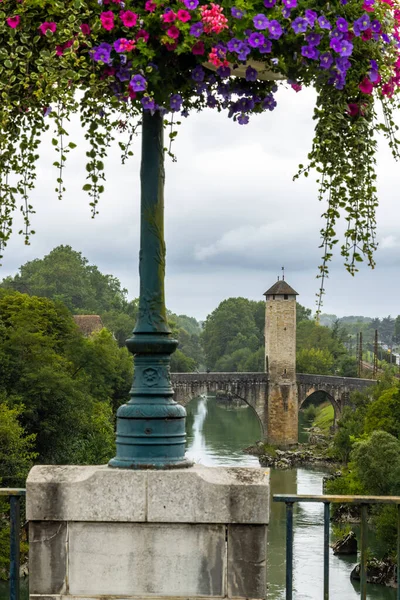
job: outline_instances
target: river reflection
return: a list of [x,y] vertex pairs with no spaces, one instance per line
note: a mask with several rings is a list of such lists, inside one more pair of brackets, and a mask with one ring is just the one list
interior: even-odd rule
[[[242,453],[242,449],[252,444],[261,437],[260,425],[254,411],[249,407],[229,410],[218,404],[213,397],[204,397],[192,401],[187,408],[188,412],[188,455],[195,461],[208,466],[224,465],[259,466],[258,459]],[[321,600],[323,596],[323,505],[304,503],[295,506],[294,515],[294,600]],[[285,600],[285,505],[271,502],[270,525],[268,535],[268,600]],[[296,494],[321,494],[324,470],[294,469],[283,471],[271,470],[271,495],[279,493]],[[354,588],[349,576],[356,561],[354,557],[345,559],[336,557],[330,553],[330,592],[332,600],[356,600],[359,596],[359,588]],[[396,595],[395,590],[383,587],[369,585],[367,599],[372,600],[395,600]]]

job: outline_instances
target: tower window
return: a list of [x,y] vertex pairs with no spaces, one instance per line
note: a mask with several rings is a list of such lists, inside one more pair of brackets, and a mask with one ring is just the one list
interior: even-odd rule
[[284,294],[284,300],[287,300],[288,298],[288,294]]
[[275,300],[275,295],[273,295],[273,300]]

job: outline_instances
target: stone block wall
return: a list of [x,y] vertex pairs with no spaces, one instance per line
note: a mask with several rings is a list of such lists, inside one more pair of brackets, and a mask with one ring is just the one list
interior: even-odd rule
[[240,468],[209,468],[197,466],[188,469],[165,471],[134,471],[111,469],[107,467],[75,467],[44,466],[33,468],[27,480],[27,517],[30,523],[30,600],[91,599],[106,600],[150,598],[243,598],[264,599],[266,595],[266,538],[269,515],[269,474],[262,469]]

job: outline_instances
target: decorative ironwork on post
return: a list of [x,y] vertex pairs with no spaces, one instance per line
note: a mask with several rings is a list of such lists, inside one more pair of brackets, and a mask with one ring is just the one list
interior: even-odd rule
[[170,365],[171,355],[177,347],[177,341],[173,339],[167,322],[164,290],[165,268],[164,215],[164,174],[163,116],[157,110],[152,116],[149,111],[144,111],[142,129],[141,186],[141,236],[139,262],[140,282],[139,317],[131,338],[127,340],[127,347],[134,356],[134,378],[129,402],[118,409],[117,416],[117,454],[109,463],[110,467],[137,469],[189,467],[192,463],[185,458],[185,445],[186,439],[185,422],[186,410],[174,401],[170,375]]

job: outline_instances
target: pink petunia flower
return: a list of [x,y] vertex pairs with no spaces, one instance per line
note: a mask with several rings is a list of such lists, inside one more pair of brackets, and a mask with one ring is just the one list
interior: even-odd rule
[[82,23],[80,26],[81,32],[85,35],[90,35],[91,31],[91,30],[88,24]]
[[178,28],[174,25],[173,25],[167,30],[167,34],[170,38],[175,39],[177,39],[178,38],[180,33]]
[[121,11],[120,13],[120,17],[122,22],[125,27],[132,27],[136,26],[138,18],[138,15],[129,10],[125,11]]
[[186,22],[190,20],[191,19],[191,15],[190,14],[187,10],[183,9],[179,9],[177,12],[177,18],[182,22]]
[[150,11],[148,12],[153,12],[155,11],[157,7],[156,3],[151,0],[147,0],[145,4],[145,10]]
[[362,82],[359,84],[359,88],[361,92],[369,95],[372,94],[373,89],[373,85],[371,81],[367,78],[364,78]]
[[142,39],[147,43],[147,42],[149,38],[150,37],[148,32],[146,31],[147,30],[141,29],[137,31],[136,38],[137,40]]
[[177,17],[177,16],[172,10],[168,12],[163,14],[162,17],[164,23],[174,23]]
[[10,17],[6,19],[8,26],[14,29],[20,24],[20,16],[18,15],[13,16],[15,17]]
[[192,49],[192,53],[195,55],[204,55],[205,51],[204,43],[202,41],[198,41],[193,47]]
[[41,24],[38,29],[39,29],[42,35],[45,35],[47,31],[51,31],[54,34],[57,28],[57,24],[54,22],[45,22]]
[[107,30],[108,31],[112,30],[114,27],[114,13],[111,11],[105,11],[107,12],[102,12],[100,15],[100,20],[103,28]]
[[359,112],[359,105],[356,103],[349,103],[348,106],[347,113],[352,117],[356,117]]

